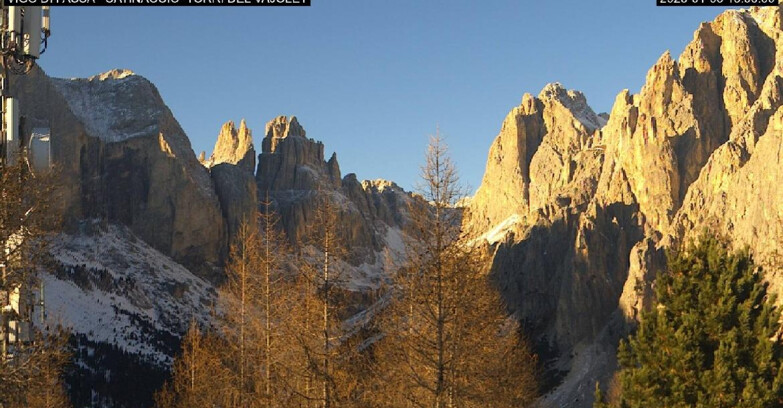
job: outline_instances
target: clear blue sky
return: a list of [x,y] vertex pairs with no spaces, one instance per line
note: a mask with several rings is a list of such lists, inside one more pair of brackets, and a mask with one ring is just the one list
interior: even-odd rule
[[327,155],[336,150],[343,173],[355,172],[360,179],[387,178],[409,189],[415,186],[428,137],[438,126],[447,139],[464,182],[474,189],[480,185],[489,146],[508,111],[519,103],[524,92],[537,94],[546,83],[557,81],[584,92],[596,112],[609,111],[617,93],[626,87],[637,93],[650,67],[667,48],[678,56],[701,21],[712,20],[723,8],[658,8],[652,0],[541,1],[515,0],[314,0],[311,7],[206,8],[52,7],[52,38],[39,64],[53,77],[85,77],[114,68],[127,68],[152,80],[191,139],[195,151],[211,152],[220,126],[224,121],[246,118],[259,146],[265,122],[277,115],[296,115],[311,137],[325,142]]

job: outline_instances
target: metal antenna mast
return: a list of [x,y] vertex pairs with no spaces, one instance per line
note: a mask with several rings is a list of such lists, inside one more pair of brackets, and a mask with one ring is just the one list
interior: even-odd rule
[[[23,128],[17,99],[13,98],[10,87],[10,75],[25,75],[32,69],[36,61],[45,50],[50,32],[50,11],[48,6],[8,6],[0,3],[0,110],[0,173],[26,154],[26,142],[22,136]],[[11,345],[23,341],[29,341],[30,327],[25,325],[32,321],[32,304],[24,306],[24,295],[33,289],[21,286],[26,284],[12,284],[9,280],[8,262],[9,242],[0,242],[0,248],[4,253],[0,265],[0,355],[3,360],[12,359]],[[4,186],[0,186],[0,194],[4,194]],[[41,305],[43,302],[43,290],[41,290]],[[19,316],[27,313],[31,316]]]

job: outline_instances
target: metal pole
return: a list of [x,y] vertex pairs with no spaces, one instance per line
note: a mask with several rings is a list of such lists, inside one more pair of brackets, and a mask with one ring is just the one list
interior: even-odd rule
[[[5,117],[6,109],[6,97],[8,93],[6,60],[4,55],[0,55],[0,150],[2,154],[0,156],[0,171],[5,171],[7,144],[7,138]],[[2,274],[2,281],[3,297],[1,306],[4,308],[10,304],[10,294],[7,283],[7,268],[6,243],[2,241],[2,266],[0,267]],[[8,17],[9,19],[8,6],[1,4],[0,9],[3,24],[0,27],[0,51],[4,52],[7,48]],[[9,324],[6,313],[2,313],[2,346],[0,357],[4,363],[8,360],[9,337],[8,338]],[[0,186],[0,194],[4,194],[4,186]]]
[[[13,115],[17,113],[12,102],[10,84],[10,72],[25,75],[30,70],[40,55],[40,45],[46,46],[46,41],[49,35],[49,6],[7,6],[0,1],[0,17],[2,21],[0,25],[0,175],[12,163],[10,154],[24,155],[26,148],[22,121],[11,120],[19,128],[11,129],[6,117],[10,110]],[[7,237],[0,241],[0,251],[2,251],[2,263],[0,267],[0,283],[3,294],[0,298],[0,310],[10,307],[10,292],[8,272],[8,245]],[[8,359],[10,346],[9,336],[10,328],[9,313],[0,312],[1,325],[0,358],[3,362]],[[20,314],[28,314],[22,318],[32,321],[35,304],[34,299],[28,298],[29,306],[19,310]],[[20,296],[24,296],[24,288],[33,283],[25,280],[21,283]],[[9,133],[13,134],[18,131],[19,137],[9,141]],[[0,195],[6,196],[5,186],[0,185]],[[1,225],[6,234],[10,233],[8,225]],[[11,149],[11,142],[16,142],[22,144]],[[43,286],[41,286],[41,304],[43,309]],[[7,216],[0,220],[7,223]],[[41,316],[45,318],[45,311],[43,310]],[[8,66],[15,61],[16,66]],[[14,29],[13,33],[9,32],[10,27]],[[13,15],[13,24],[10,23]],[[19,318],[20,323],[24,319]],[[21,178],[25,177],[23,172]],[[5,211],[4,207],[0,211]]]
[[[7,139],[7,126],[6,122],[7,96],[9,94],[7,69],[5,55],[0,56],[0,63],[2,71],[0,73],[0,95],[2,111],[0,114],[0,145],[2,152],[2,157],[0,157],[0,171],[4,171],[5,169],[8,146]],[[3,308],[10,304],[9,291],[7,279],[7,263],[6,242],[2,242],[2,286],[4,295],[2,301]],[[2,358],[4,362],[8,359],[9,340],[9,323],[7,313],[2,313]],[[2,51],[7,50],[7,43],[8,21],[9,15],[7,6],[2,4],[2,31],[0,34]],[[0,194],[6,194],[3,190]],[[5,186],[0,186],[1,190]]]

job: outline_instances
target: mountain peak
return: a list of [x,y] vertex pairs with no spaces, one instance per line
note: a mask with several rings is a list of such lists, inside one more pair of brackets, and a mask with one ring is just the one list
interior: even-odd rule
[[[90,135],[108,142],[115,142],[138,137],[147,136],[157,137],[161,130],[161,121],[171,114],[154,85],[144,77],[136,75],[131,70],[115,69],[88,78],[52,79],[53,84],[68,103],[69,107],[83,124]],[[181,145],[176,150],[180,154],[188,154],[188,150],[192,151],[186,137],[177,124],[172,136],[179,139],[175,144]]]
[[546,84],[540,93],[539,98],[543,99],[549,96],[559,95],[567,93],[567,89],[559,82],[554,82]]
[[546,84],[537,97],[543,101],[552,101],[561,105],[573,114],[574,118],[591,131],[601,128],[604,123],[595,113],[588,104],[586,98],[582,92],[575,90],[568,90],[559,82]]
[[99,74],[93,76],[89,78],[90,81],[95,80],[103,81],[110,80],[118,80],[137,75],[132,71],[133,70],[116,68],[106,72]]
[[254,172],[255,162],[255,151],[254,149],[251,130],[248,128],[244,119],[242,119],[238,130],[233,121],[229,121],[223,124],[211,156],[205,166],[210,167],[222,163],[228,163],[238,165],[252,173]]
[[279,116],[266,123],[265,129],[265,136],[262,145],[262,152],[273,153],[277,150],[277,147],[281,140],[289,137],[306,139],[306,132],[302,126],[300,125],[296,116],[291,116],[290,119],[285,116]]
[[362,186],[365,190],[374,190],[379,192],[383,192],[387,190],[396,190],[403,191],[395,182],[388,180],[379,178],[379,179],[368,180],[364,180],[361,182]]
[[306,133],[303,127],[300,125],[296,116],[291,116],[290,119],[285,116],[278,116],[267,123],[265,130],[266,137],[271,137],[281,139],[291,136],[296,137],[306,137]]

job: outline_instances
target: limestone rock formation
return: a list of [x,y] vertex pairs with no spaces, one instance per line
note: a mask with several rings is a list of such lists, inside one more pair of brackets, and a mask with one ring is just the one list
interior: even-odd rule
[[226,223],[228,243],[223,252],[221,258],[225,258],[228,254],[228,247],[234,239],[241,225],[246,222],[252,222],[258,207],[259,199],[254,175],[255,171],[256,155],[253,142],[252,132],[243,118],[238,130],[233,121],[226,122],[221,128],[213,152],[208,160],[202,158],[198,159],[204,166],[208,168],[213,181],[223,217]]
[[589,406],[592,387],[583,386],[607,375],[608,366],[595,363],[595,356],[580,354],[578,350],[606,350],[652,301],[652,280],[665,266],[664,250],[676,249],[705,232],[729,237],[737,247],[749,246],[775,289],[782,291],[780,247],[783,237],[783,197],[779,188],[783,126],[783,14],[780,6],[726,11],[712,22],[702,24],[677,61],[667,51],[650,70],[639,94],[621,91],[609,116],[595,116],[579,95],[552,84],[535,97],[526,94],[521,105],[511,111],[491,147],[483,182],[469,207],[467,223],[495,249],[492,272],[508,302],[525,323],[543,355],[550,356],[550,372],[569,371],[562,385],[541,401],[552,406]]
[[328,162],[324,162],[324,147],[322,143],[306,137],[306,133],[299,123],[296,117],[287,118],[282,115],[267,123],[257,170],[257,177],[260,192],[271,191],[288,191],[292,193],[310,190],[340,188],[340,172],[335,153]]
[[765,85],[771,91],[762,93],[764,100],[759,99],[753,109],[742,121],[736,133],[741,142],[730,141],[716,151],[686,196],[682,209],[678,213],[669,236],[673,243],[685,243],[698,238],[700,233],[706,230],[728,237],[737,248],[751,247],[756,260],[767,268],[768,277],[774,289],[783,294],[783,282],[780,275],[783,270],[783,260],[780,246],[783,241],[783,189],[779,186],[783,172],[783,104],[780,99],[783,94],[783,78],[778,71]]
[[[294,243],[308,244],[304,238],[319,197],[330,197],[339,208],[340,234],[348,250],[349,259],[335,266],[346,272],[344,286],[361,297],[369,290],[379,288],[388,270],[404,255],[404,245],[411,227],[408,208],[428,204],[387,181],[359,181],[353,173],[342,178],[336,155],[325,161],[323,144],[309,139],[295,118],[279,117],[268,124],[256,175],[252,133],[243,120],[238,129],[230,122],[223,126],[211,158],[196,157],[184,132],[149,81],[129,71],[116,70],[85,79],[51,79],[36,67],[29,76],[14,78],[14,92],[21,100],[28,133],[31,127],[51,126],[53,157],[59,177],[59,207],[69,228],[58,239],[62,245],[52,253],[64,269],[45,274],[46,281],[70,318],[64,322],[84,341],[104,347],[122,347],[128,361],[155,370],[165,370],[177,348],[176,341],[192,315],[204,323],[214,302],[215,284],[223,280],[222,267],[232,237],[242,222],[249,220],[267,194],[281,214],[285,228]],[[103,369],[101,360],[79,366],[84,371]],[[124,332],[106,330],[100,319],[108,319]],[[69,281],[77,271],[84,287],[75,286]]]
[[628,275],[619,302],[619,309],[626,321],[638,321],[642,312],[653,306],[654,294],[653,283],[657,273],[666,270],[666,258],[664,250],[657,244],[658,240],[651,237],[646,237],[632,248],[629,258],[629,266]]
[[233,121],[226,122],[222,127],[212,154],[208,160],[204,163],[208,168],[222,163],[227,163],[239,166],[251,174],[255,172],[255,167],[256,155],[253,143],[252,133],[243,119],[238,130]]
[[529,207],[530,162],[544,135],[542,105],[541,101],[529,94],[525,94],[519,107],[514,108],[505,118],[499,134],[491,146],[483,180],[477,192],[471,201],[471,226],[477,230],[486,230],[502,222],[508,217],[514,214],[526,215]]
[[72,224],[83,218],[104,218],[112,222],[129,226],[132,231],[154,247],[204,276],[215,277],[213,266],[220,262],[219,255],[225,243],[225,228],[213,183],[207,171],[197,160],[187,137],[153,85],[144,78],[126,70],[116,70],[85,79],[50,79],[37,68],[31,75],[15,78],[14,88],[22,103],[23,111],[31,118],[29,126],[50,125],[52,129],[53,159],[60,170],[63,188],[62,203],[67,220]]
[[[296,118],[280,116],[267,123],[256,175],[259,197],[268,195],[274,202],[288,236],[294,244],[306,241],[308,227],[314,216],[320,198],[327,197],[338,204],[340,229],[338,233],[349,251],[349,261],[355,266],[378,263],[378,257],[382,250],[389,245],[391,231],[393,237],[411,227],[407,212],[409,205],[424,205],[396,185],[387,181],[360,182],[354,174],[349,174],[342,178],[336,154],[332,154],[328,161],[324,160],[324,143],[307,138],[305,131]],[[400,243],[392,239],[398,248]]]
[[[282,219],[288,236],[295,242],[300,240],[306,235],[307,219],[313,214],[314,198],[317,192],[330,192],[340,187],[341,180],[338,168],[336,173],[328,170],[329,164],[324,161],[324,147],[322,143],[307,138],[304,129],[300,126],[296,117],[289,118],[280,116],[267,123],[261,153],[258,157],[258,165],[256,176],[259,194],[264,196],[268,193],[278,204]],[[332,156],[332,163],[336,166],[336,156]]]
[[[228,163],[222,163],[211,166],[210,171],[227,229],[229,244],[233,242],[240,227],[244,223],[251,223],[255,218],[255,213],[258,208],[259,200],[254,175],[241,166]],[[228,250],[228,246],[223,249]],[[229,253],[224,252],[224,256]]]
[[[513,109],[506,118],[497,137],[491,146],[484,178],[480,187],[471,201],[471,228],[479,231],[489,229],[500,224],[509,217],[516,214],[526,218],[539,211],[548,212],[547,205],[561,193],[565,194],[560,201],[575,199],[574,205],[584,204],[587,198],[577,191],[566,191],[568,183],[592,183],[584,178],[596,157],[601,155],[601,150],[593,148],[597,140],[594,136],[604,121],[594,113],[580,92],[566,90],[561,84],[550,84],[542,90],[538,97],[524,95],[520,106]],[[576,196],[571,197],[571,192],[577,192]]]

